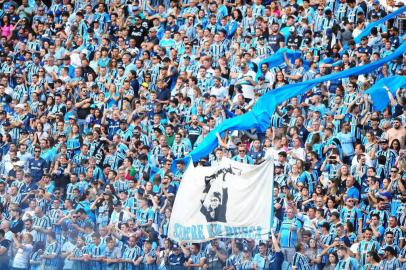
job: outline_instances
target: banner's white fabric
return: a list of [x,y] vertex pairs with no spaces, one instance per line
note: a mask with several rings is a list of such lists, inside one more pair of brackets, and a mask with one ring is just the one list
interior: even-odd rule
[[193,242],[202,242],[217,238],[241,238],[268,239],[270,228],[270,221],[273,187],[273,159],[268,160],[259,165],[249,165],[227,159],[223,159],[218,166],[208,167],[195,167],[191,163],[185,172],[175,200],[168,232],[170,238],[178,241],[183,240]]

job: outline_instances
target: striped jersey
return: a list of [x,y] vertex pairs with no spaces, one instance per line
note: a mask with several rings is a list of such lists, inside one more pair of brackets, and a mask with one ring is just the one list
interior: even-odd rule
[[335,270],[358,270],[358,264],[356,260],[353,258],[349,257],[346,259],[340,260],[337,264]]
[[358,248],[358,252],[360,257],[360,263],[362,266],[366,264],[367,262],[367,253],[371,251],[379,252],[378,251],[380,247],[380,246],[378,242],[374,240],[368,240],[370,241],[364,240],[362,240],[359,244]]
[[296,270],[309,270],[311,269],[308,258],[305,255],[298,252],[296,252],[293,258],[293,263],[292,263],[296,268]]
[[[33,224],[34,227],[39,227],[43,229],[50,229],[52,226],[51,220],[49,216],[47,215],[42,216],[44,217],[34,217],[33,220],[34,221]],[[38,242],[41,241],[45,242],[46,240],[46,234],[42,232],[38,231],[37,230],[36,238],[38,239],[34,239],[34,242]]]
[[45,259],[44,265],[46,270],[48,266],[50,269],[51,267],[55,267],[59,266],[60,259],[59,258],[60,250],[60,246],[57,241],[52,242],[54,243],[47,243],[44,253],[44,255],[56,255],[56,257],[51,259]]
[[[280,239],[281,243],[280,243],[282,248],[294,247],[297,243],[298,237],[297,233],[299,229],[303,226],[301,222],[295,217],[292,219],[286,218],[282,221],[280,229]],[[291,229],[291,225],[292,226],[296,227],[296,229]]]

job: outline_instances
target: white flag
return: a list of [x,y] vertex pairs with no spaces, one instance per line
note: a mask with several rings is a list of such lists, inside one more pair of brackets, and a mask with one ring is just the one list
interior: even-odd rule
[[210,167],[195,167],[191,163],[185,172],[176,197],[170,221],[168,236],[175,241],[183,240],[191,242],[202,242],[217,238],[238,238],[269,239],[273,188],[273,159],[268,160],[260,165],[249,165],[227,159],[223,160],[218,166]]

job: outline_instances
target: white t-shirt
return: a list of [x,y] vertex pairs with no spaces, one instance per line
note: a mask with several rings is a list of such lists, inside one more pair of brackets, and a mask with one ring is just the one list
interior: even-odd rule
[[[305,148],[296,148],[298,149],[293,149],[292,148],[291,153],[293,153],[297,156],[296,157],[303,161],[305,160],[306,153],[304,149]],[[290,153],[289,158],[289,162],[291,165],[295,164],[297,160],[290,156],[292,155]]]
[[278,156],[279,152],[280,152],[284,149],[276,149],[272,147],[270,147],[265,153],[264,159],[267,159],[272,157],[275,160],[273,161],[277,161],[278,160]]
[[[115,224],[116,228],[117,227],[119,223],[125,223],[131,218],[129,214],[126,212],[122,210],[120,213],[113,211],[111,215],[110,224]],[[120,215],[122,212],[122,218],[120,221]]]
[[222,87],[216,88],[218,87],[213,87],[210,92],[211,95],[215,95],[218,99],[222,100],[226,97],[228,96],[228,90],[226,88]]
[[[74,244],[69,241],[68,241],[64,243],[61,250],[62,252],[67,253],[73,251],[74,247],[75,249],[75,244]],[[65,259],[63,269],[72,269],[73,267],[73,261],[68,259]]]
[[30,258],[33,247],[31,244],[22,244],[22,248],[21,246],[16,252],[13,261],[12,266],[16,268],[28,269],[29,263]]
[[20,232],[23,234],[28,233],[32,235],[33,239],[37,239],[37,231],[34,230],[28,231],[25,229]]

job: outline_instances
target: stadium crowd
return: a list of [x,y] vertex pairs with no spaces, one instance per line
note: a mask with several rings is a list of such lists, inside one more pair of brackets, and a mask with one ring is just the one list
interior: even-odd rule
[[[383,112],[374,111],[371,98],[363,92],[378,80],[395,75],[406,75],[406,55],[366,74],[322,83],[302,95],[280,104],[272,117],[270,126],[264,133],[254,130],[228,132],[223,138],[218,134],[219,146],[213,153],[197,162],[204,166],[214,165],[225,156],[244,163],[257,164],[268,158],[275,158],[275,216],[269,242],[250,239],[218,239],[201,244],[170,241],[167,237],[172,206],[187,163],[174,161],[185,156],[201,144],[207,134],[226,119],[249,111],[260,96],[284,85],[303,81],[367,64],[390,54],[404,42],[401,21],[398,17],[376,27],[358,44],[353,40],[369,24],[398,9],[402,1],[387,0],[111,0],[104,2],[89,0],[0,0],[0,222],[0,269],[86,270],[91,269],[119,270],[190,269],[215,270],[284,269],[307,270],[338,269],[393,270],[406,269],[406,152],[405,148],[406,104],[406,89],[397,89],[395,96],[386,88],[391,103]],[[282,47],[302,52],[293,62],[285,56],[283,65],[272,67],[259,61],[271,56]]]

